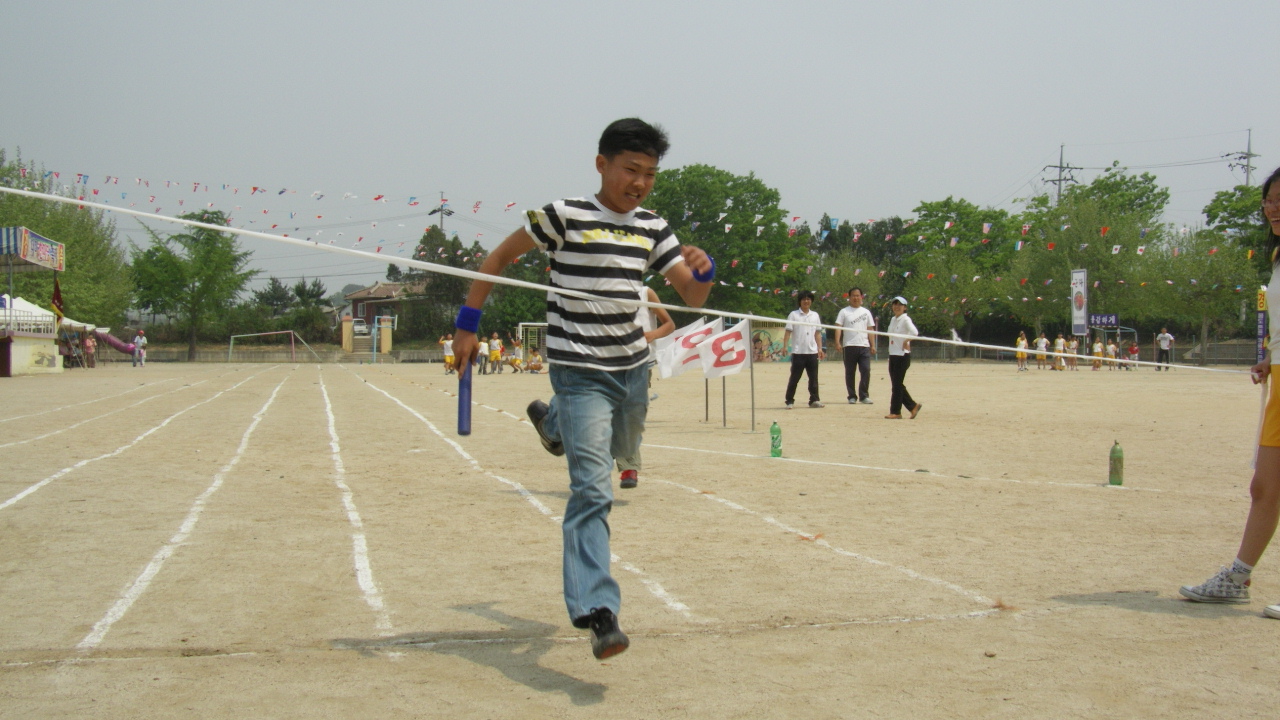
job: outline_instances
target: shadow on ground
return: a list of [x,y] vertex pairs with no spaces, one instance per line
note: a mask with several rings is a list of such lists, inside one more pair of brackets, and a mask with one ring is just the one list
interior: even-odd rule
[[510,679],[539,692],[549,693],[562,692],[576,705],[590,705],[602,702],[607,686],[583,681],[555,670],[540,666],[539,659],[552,647],[556,625],[515,617],[493,608],[494,602],[451,607],[456,611],[469,613],[502,625],[503,629],[488,632],[478,631],[408,633],[387,638],[367,639],[339,639],[332,642],[334,648],[355,650],[370,656],[385,652],[403,652],[422,651],[459,657],[479,665],[491,666]]
[[1259,614],[1247,605],[1236,605],[1201,603],[1192,602],[1181,598],[1173,598],[1155,591],[1121,590],[1122,591],[1053,596],[1054,600],[1077,606],[1108,606],[1143,612],[1168,614],[1199,618],[1224,618]]

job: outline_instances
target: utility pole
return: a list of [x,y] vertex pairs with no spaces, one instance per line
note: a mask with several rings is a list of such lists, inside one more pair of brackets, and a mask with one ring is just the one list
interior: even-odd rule
[[1246,176],[1246,187],[1251,186],[1251,173],[1254,168],[1251,162],[1252,159],[1261,156],[1251,152],[1251,145],[1252,131],[1250,127],[1248,130],[1248,138],[1246,151],[1242,153],[1232,153],[1227,155],[1232,161],[1228,167],[1241,167],[1245,170]]
[[440,215],[439,226],[443,235],[445,230],[444,225],[444,217],[454,214],[453,210],[447,208],[444,196],[444,192],[440,190],[440,202],[439,206],[428,213],[429,216],[438,214]]
[[1054,183],[1057,187],[1057,197],[1056,202],[1060,203],[1064,183],[1073,183],[1077,182],[1071,174],[1071,171],[1084,169],[1083,168],[1067,165],[1064,161],[1064,149],[1065,145],[1060,144],[1060,156],[1058,165],[1045,166],[1044,170],[1055,169],[1059,172],[1057,179],[1051,179],[1046,182]]

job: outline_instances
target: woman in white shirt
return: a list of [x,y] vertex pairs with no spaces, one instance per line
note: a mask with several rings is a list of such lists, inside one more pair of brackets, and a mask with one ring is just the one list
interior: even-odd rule
[[891,302],[891,309],[894,316],[889,323],[887,331],[890,335],[889,344],[889,371],[892,387],[890,406],[890,414],[885,419],[902,419],[901,411],[904,406],[910,409],[910,418],[915,419],[923,405],[913,400],[905,386],[905,375],[910,366],[910,340],[893,335],[919,336],[919,332],[910,317],[906,314],[907,302],[903,296],[895,296]]
[[[1255,469],[1250,488],[1252,500],[1242,540],[1235,561],[1199,586],[1182,586],[1179,593],[1193,601],[1200,602],[1242,604],[1250,602],[1249,591],[1252,570],[1263,554],[1275,532],[1280,516],[1280,388],[1280,375],[1272,379],[1258,444]],[[1262,186],[1263,212],[1267,222],[1269,254],[1273,265],[1273,274],[1267,290],[1269,298],[1280,298],[1280,178],[1280,169],[1276,169]],[[1274,335],[1264,359],[1252,368],[1253,383],[1263,383],[1272,373],[1280,342]],[[1280,327],[1280,302],[1272,302],[1267,304],[1271,328]],[[1280,619],[1280,603],[1264,608],[1265,617]]]

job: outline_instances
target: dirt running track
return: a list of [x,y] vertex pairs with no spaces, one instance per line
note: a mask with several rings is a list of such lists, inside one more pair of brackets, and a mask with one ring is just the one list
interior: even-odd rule
[[[568,493],[564,461],[542,451],[522,412],[529,400],[550,395],[545,374],[476,377],[473,436],[455,435],[455,383],[436,365],[365,366],[156,364],[0,380],[0,716],[19,718],[576,718],[918,718],[1276,717],[1280,712],[1280,622],[1261,618],[1262,605],[1280,600],[1274,550],[1258,570],[1251,606],[1197,606],[1176,599],[1178,585],[1202,580],[1232,558],[1244,520],[1259,395],[1243,376],[1192,372],[1014,372],[1012,364],[917,364],[907,384],[925,407],[918,420],[886,421],[888,386],[883,362],[875,364],[872,406],[845,404],[838,364],[823,364],[825,409],[782,410],[783,365],[757,368],[758,432],[751,435],[748,376],[729,379],[728,428],[721,427],[719,381],[712,381],[711,422],[704,422],[703,380],[694,374],[656,383],[639,489],[618,492],[611,521],[631,651],[603,663],[593,660],[584,633],[569,626],[561,597],[559,517]],[[1126,487],[1105,488],[1107,453],[1116,438],[1127,452]],[[768,424],[776,418],[784,427],[784,459],[768,459]]]

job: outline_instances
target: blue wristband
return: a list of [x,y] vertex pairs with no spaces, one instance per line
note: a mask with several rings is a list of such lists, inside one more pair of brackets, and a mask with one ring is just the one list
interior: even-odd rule
[[480,321],[482,314],[481,310],[464,305],[461,306],[455,321],[455,328],[459,330],[470,332],[474,334],[478,333]]
[[711,281],[715,278],[716,266],[714,259],[709,254],[708,257],[711,263],[711,269],[704,274],[696,270],[692,270],[692,275],[695,280],[701,283],[706,283]]

